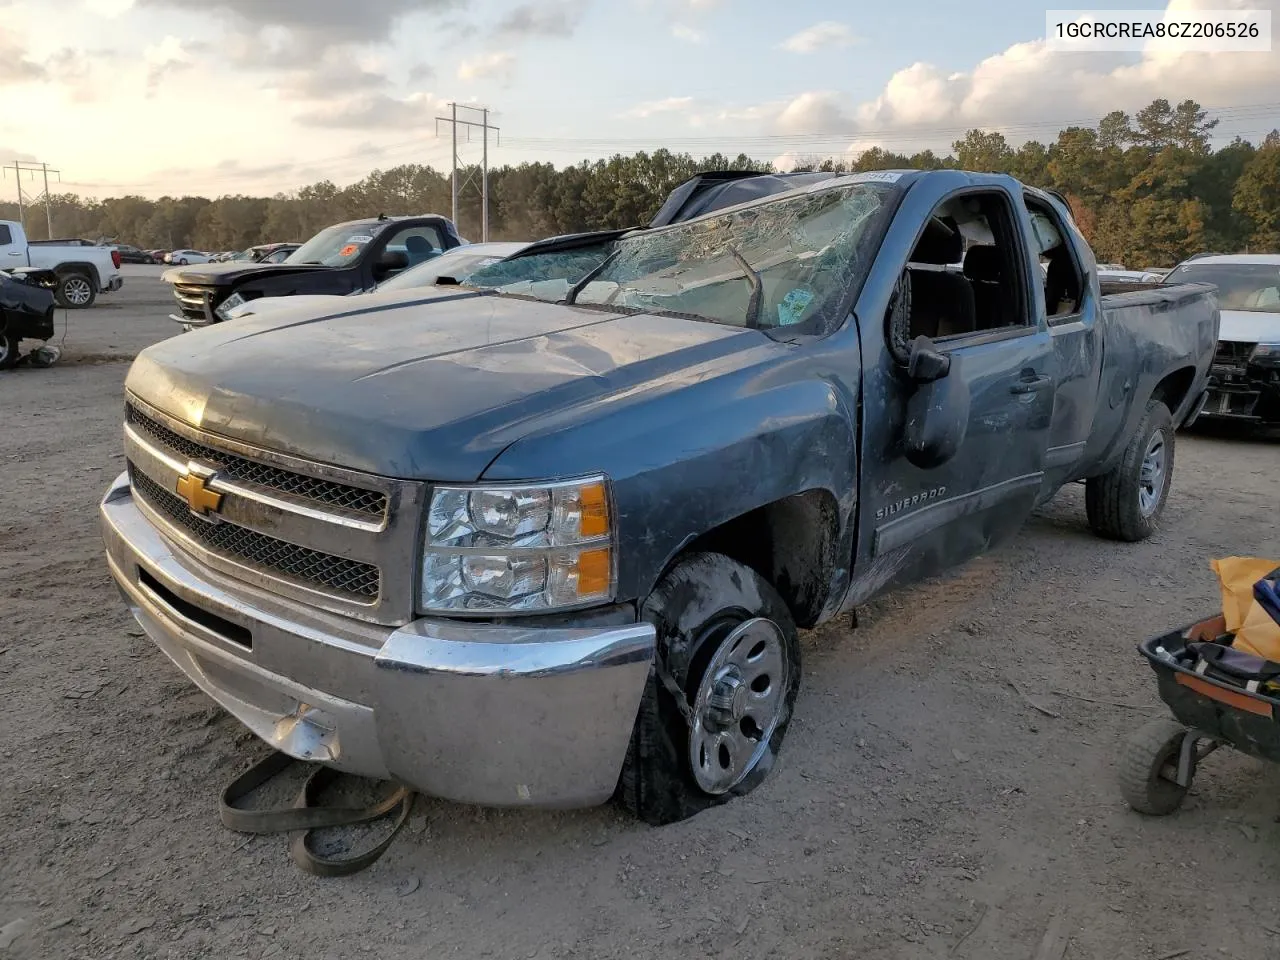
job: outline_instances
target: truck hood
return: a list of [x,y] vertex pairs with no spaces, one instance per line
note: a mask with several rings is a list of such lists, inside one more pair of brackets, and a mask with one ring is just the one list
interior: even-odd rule
[[303,310],[318,313],[329,308],[340,309],[352,304],[351,299],[342,295],[328,295],[317,294],[268,297],[261,297],[250,301],[248,305],[249,313],[244,314],[245,317],[269,314],[273,315],[290,310]]
[[267,449],[368,472],[404,478],[460,482],[476,481],[506,446],[537,429],[546,418],[593,406],[605,399],[666,380],[674,374],[702,376],[692,369],[735,355],[785,348],[759,332],[706,322],[642,314],[630,315],[467,291],[427,302],[360,308],[320,317],[285,314],[253,316],[179,335],[145,349],[130,368],[125,388],[146,402],[194,426]]
[[207,286],[231,286],[248,277],[274,276],[335,269],[324,265],[282,264],[266,264],[231,261],[218,263],[174,267],[162,273],[162,280],[171,283],[196,284]]
[[1221,310],[1219,340],[1226,342],[1249,343],[1280,343],[1280,312],[1272,313]]

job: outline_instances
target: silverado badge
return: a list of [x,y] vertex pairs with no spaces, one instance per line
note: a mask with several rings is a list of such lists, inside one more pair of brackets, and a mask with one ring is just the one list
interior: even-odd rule
[[179,478],[176,484],[176,493],[185,499],[192,513],[207,518],[211,512],[216,513],[221,506],[224,495],[209,488],[206,483],[212,477],[212,473],[201,469],[194,464],[189,464],[187,473]]

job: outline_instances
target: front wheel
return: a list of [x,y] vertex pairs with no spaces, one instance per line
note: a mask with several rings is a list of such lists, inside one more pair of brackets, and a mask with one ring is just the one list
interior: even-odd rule
[[90,277],[81,272],[70,272],[60,276],[55,289],[55,298],[64,308],[73,309],[81,309],[89,307],[95,302],[97,293],[95,286]]
[[1145,539],[1155,532],[1166,504],[1173,474],[1175,433],[1170,411],[1160,400],[1152,400],[1116,467],[1105,475],[1088,479],[1086,485],[1086,506],[1088,521],[1095,534],[1112,539],[1133,542]]
[[183,258],[178,261],[178,265],[184,266],[188,265],[188,260],[185,258]]
[[645,690],[615,797],[620,804],[646,822],[657,825],[679,821],[755,789],[772,769],[790,720],[799,685],[800,659],[795,624],[788,608],[771,584],[750,568],[718,553],[699,553],[681,560],[662,580],[641,608],[642,617],[657,627],[658,653]]

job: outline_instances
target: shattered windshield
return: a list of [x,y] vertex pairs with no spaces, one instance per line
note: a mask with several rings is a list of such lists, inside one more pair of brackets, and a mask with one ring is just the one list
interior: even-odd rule
[[[607,306],[621,311],[667,313],[724,324],[772,329],[806,324],[805,331],[828,325],[848,290],[861,280],[869,266],[885,210],[894,188],[881,183],[857,183],[756,203],[662,229],[633,235],[601,247],[546,255],[577,258],[565,269],[488,287],[500,293],[515,293],[555,302],[567,299],[572,287],[603,262],[603,268],[577,292],[575,304]],[[476,285],[486,272],[539,258],[531,257],[496,265],[472,276],[468,285]]]
[[1203,282],[1217,285],[1219,308],[1225,310],[1271,313],[1280,313],[1280,264],[1237,263],[1201,264],[1192,263],[1172,271],[1165,279],[1165,283]]
[[561,249],[503,260],[477,269],[465,278],[465,285],[471,288],[532,296],[553,301],[563,298],[571,285],[602,264],[615,247],[613,239],[567,250]]
[[294,264],[321,264],[329,266],[344,266],[355,260],[366,245],[372,242],[374,233],[380,227],[376,221],[336,225],[318,233],[290,255],[284,262]]

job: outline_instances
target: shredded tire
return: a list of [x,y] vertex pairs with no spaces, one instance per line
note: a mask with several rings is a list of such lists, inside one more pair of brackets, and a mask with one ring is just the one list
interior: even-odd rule
[[[750,568],[718,553],[690,554],[669,571],[642,606],[641,617],[657,627],[657,661],[649,675],[614,798],[615,802],[643,821],[655,826],[677,822],[756,789],[772,769],[788,727],[799,686],[800,658],[795,623],[784,601],[771,584]],[[665,670],[684,695],[686,705],[691,702],[717,644],[702,637],[711,629],[727,620],[740,622],[756,617],[767,617],[781,628],[790,667],[788,688],[784,692],[782,711],[764,754],[744,779],[724,794],[713,795],[701,791],[694,778],[688,746],[690,728],[672,691],[662,682],[658,670]]]
[[[1086,483],[1086,508],[1089,525],[1095,534],[1110,539],[1131,542],[1143,541],[1156,531],[1167,502],[1175,461],[1174,432],[1171,413],[1162,401],[1152,400],[1116,467],[1106,474],[1088,479]],[[1159,500],[1154,512],[1147,517],[1141,513],[1138,494],[1143,463],[1150,442],[1156,431],[1164,431],[1165,463]]]

